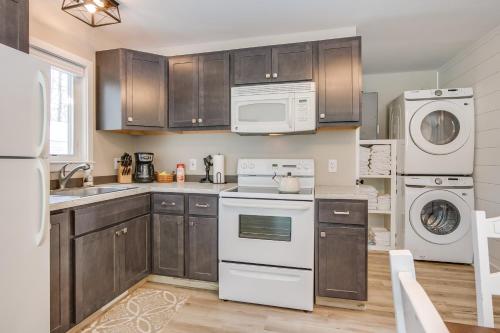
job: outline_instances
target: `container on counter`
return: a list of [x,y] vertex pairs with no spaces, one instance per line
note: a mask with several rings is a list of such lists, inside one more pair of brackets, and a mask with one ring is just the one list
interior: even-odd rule
[[180,182],[185,182],[185,165],[182,163],[178,163],[176,167],[176,172],[177,182],[182,183]]

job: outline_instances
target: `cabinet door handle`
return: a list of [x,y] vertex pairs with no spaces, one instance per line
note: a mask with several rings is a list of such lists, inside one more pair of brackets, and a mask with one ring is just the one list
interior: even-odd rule
[[202,123],[203,121],[202,117],[201,119],[200,117],[198,120],[198,123]]
[[334,215],[350,215],[350,211],[337,211],[335,210],[333,211]]
[[196,124],[197,122],[197,121],[194,117],[192,120],[192,124]]
[[326,118],[326,116],[323,112],[321,115],[320,113],[320,119],[322,119]]
[[173,202],[168,203],[164,201],[162,203],[161,201],[161,206],[175,206],[176,204],[177,203]]
[[271,74],[270,73],[266,73],[265,76],[267,79],[271,78]]
[[122,230],[117,231],[115,232],[115,236],[119,237],[122,233]]
[[326,238],[326,232],[320,232],[320,238]]
[[195,206],[199,208],[208,208],[211,206],[208,204],[200,204],[196,203]]
[[189,224],[192,228],[195,224],[193,221],[190,221]]
[[128,228],[124,228],[122,233],[125,234],[129,233],[128,232]]
[[133,122],[133,117],[129,117],[127,118],[128,122]]
[[278,73],[273,73],[273,78],[277,78],[278,77]]

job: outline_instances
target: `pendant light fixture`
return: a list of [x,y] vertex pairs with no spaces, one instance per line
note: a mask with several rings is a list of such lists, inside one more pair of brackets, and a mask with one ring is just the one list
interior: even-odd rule
[[114,0],[63,0],[62,9],[64,11],[85,23],[93,27],[103,26],[113,24],[120,23],[121,19],[119,9],[119,3]]

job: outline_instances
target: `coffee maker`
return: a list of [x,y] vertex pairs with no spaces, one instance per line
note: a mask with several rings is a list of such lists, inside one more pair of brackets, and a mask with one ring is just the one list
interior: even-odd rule
[[149,183],[154,181],[154,169],[153,162],[154,154],[146,152],[139,152],[134,154],[135,156],[135,167],[134,178],[135,182],[142,183]]

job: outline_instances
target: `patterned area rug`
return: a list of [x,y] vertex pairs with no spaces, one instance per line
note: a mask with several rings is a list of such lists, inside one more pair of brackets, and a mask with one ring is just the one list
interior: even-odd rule
[[187,296],[177,296],[166,290],[146,288],[139,288],[130,295],[112,307],[98,319],[81,331],[84,333],[161,333],[168,324],[177,311],[184,305],[188,298]]

